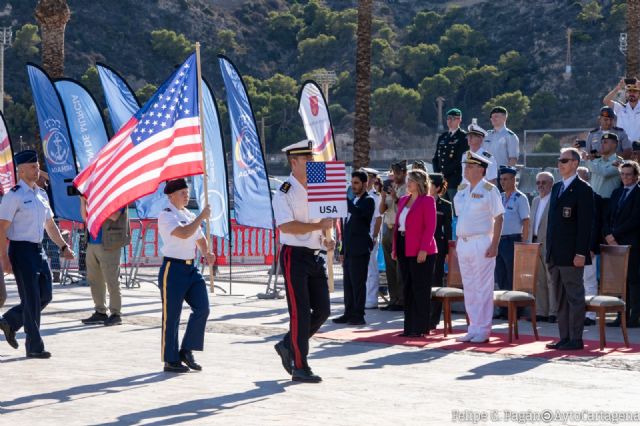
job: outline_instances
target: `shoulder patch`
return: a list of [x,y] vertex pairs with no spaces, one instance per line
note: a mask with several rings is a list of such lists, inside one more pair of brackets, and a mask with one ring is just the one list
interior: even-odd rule
[[291,186],[292,185],[288,182],[285,182],[281,185],[280,190],[280,191],[286,194],[290,190]]
[[487,190],[493,190],[491,189],[496,187],[491,183],[489,182],[486,182],[483,186],[484,189]]
[[170,208],[166,208],[162,211],[171,212],[171,209]]
[[516,195],[516,199],[517,198],[522,196],[522,194],[518,192],[516,192],[515,197]]
[[481,154],[484,156],[488,158],[491,158],[492,157],[491,153],[487,152],[489,151],[485,151]]
[[15,192],[19,190],[21,186],[20,185],[16,185],[10,189],[12,190],[10,191]]
[[461,183],[458,187],[457,190],[460,191],[464,190],[464,189],[469,185],[465,183]]

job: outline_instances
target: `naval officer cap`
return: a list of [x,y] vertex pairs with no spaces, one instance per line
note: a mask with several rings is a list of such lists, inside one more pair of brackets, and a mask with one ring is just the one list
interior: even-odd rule
[[633,78],[627,78],[629,79],[625,79],[625,89],[628,91],[640,91],[640,85],[637,79]]
[[462,113],[460,109],[456,108],[452,108],[447,111],[446,116],[462,117]]
[[177,191],[188,187],[186,180],[187,179],[181,178],[179,179],[171,180],[166,182],[166,185],[164,189],[164,193],[168,195],[173,193]]
[[360,169],[369,175],[377,176],[381,173],[379,171],[373,168],[365,167],[363,167]]
[[468,127],[468,133],[471,134],[475,134],[480,136],[484,138],[487,134],[487,132],[475,122],[472,122]]
[[27,163],[34,163],[38,162],[37,154],[35,150],[24,150],[14,155],[14,161],[16,166]]
[[505,174],[511,174],[515,176],[517,174],[517,170],[513,167],[501,165],[499,169],[499,173],[500,175]]
[[616,133],[610,132],[606,132],[602,134],[601,140],[607,139],[612,140],[613,140],[617,143],[619,140],[618,136]]
[[313,141],[306,139],[290,145],[282,149],[282,152],[289,156],[304,156],[313,155],[312,146],[313,148]]
[[488,158],[487,158],[482,155],[473,152],[469,150],[470,151],[467,151],[463,161],[463,163],[470,164],[476,164],[481,166],[486,169],[491,163]]

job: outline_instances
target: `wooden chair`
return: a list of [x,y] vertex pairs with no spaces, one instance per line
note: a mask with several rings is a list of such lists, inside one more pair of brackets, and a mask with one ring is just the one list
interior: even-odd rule
[[508,342],[511,344],[513,333],[518,340],[518,321],[517,312],[519,307],[530,307],[530,316],[534,334],[535,340],[539,340],[536,321],[536,301],[535,301],[538,258],[540,254],[541,244],[537,243],[522,243],[516,242],[514,246],[514,261],[513,290],[502,291],[494,291],[494,305],[501,307],[507,307],[508,311]]
[[[629,347],[626,323],[625,303],[626,299],[626,285],[628,269],[628,263],[630,252],[630,246],[619,246],[601,245],[600,270],[600,285],[599,296],[585,296],[586,311],[595,312],[598,314],[599,331],[600,339],[600,350],[604,349],[606,344],[605,331],[605,317],[606,313],[611,312],[620,313],[621,321],[621,325],[625,346]],[[631,265],[636,268],[639,265]]]
[[[453,332],[452,325],[451,304],[457,302],[463,302],[464,300],[462,280],[456,250],[456,241],[449,241],[448,260],[447,287],[433,287],[431,293],[431,299],[439,302],[443,304],[444,326],[444,337]],[[466,317],[467,325],[469,322],[468,317]]]

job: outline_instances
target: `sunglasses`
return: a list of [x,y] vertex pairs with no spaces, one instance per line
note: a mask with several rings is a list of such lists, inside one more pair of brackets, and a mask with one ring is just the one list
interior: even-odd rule
[[575,161],[576,160],[565,158],[558,158],[558,162],[564,164],[565,164],[571,161]]

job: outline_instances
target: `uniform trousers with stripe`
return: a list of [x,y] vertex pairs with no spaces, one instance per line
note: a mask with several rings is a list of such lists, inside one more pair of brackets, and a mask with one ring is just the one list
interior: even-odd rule
[[465,241],[462,237],[457,239],[456,248],[459,262],[459,266],[464,288],[464,299],[465,309],[470,321],[468,329],[468,334],[482,338],[488,338],[491,332],[493,309],[494,273],[496,258],[487,258],[485,254],[491,243],[491,235],[480,235],[469,238]]
[[5,313],[3,317],[9,324],[13,331],[18,331],[23,325],[26,336],[25,344],[27,353],[35,353],[44,351],[44,344],[40,334],[40,329],[41,312],[52,299],[52,278],[46,255],[41,244],[21,241],[11,241],[8,250],[9,259],[12,266],[20,298],[20,304],[15,306]]
[[380,282],[379,277],[378,258],[379,242],[376,240],[369,259],[367,276],[366,287],[365,307],[370,308],[377,307],[378,301],[378,297]]
[[330,303],[325,262],[324,258],[308,248],[283,245],[280,254],[280,265],[284,275],[287,302],[290,318],[290,329],[283,339],[284,344],[292,352],[295,368],[303,368],[308,366],[307,359],[309,348],[308,340],[315,334],[330,315]]
[[[188,264],[183,261],[164,257],[159,273],[158,283],[160,287],[162,302],[162,361],[167,362],[176,362],[180,361],[179,348],[188,351],[199,351],[203,350],[205,328],[207,319],[209,315],[209,301],[205,281],[196,267],[192,264]],[[189,317],[185,332],[180,347],[178,334],[183,301],[187,302],[192,311]]]

